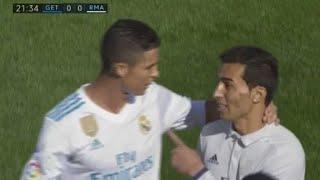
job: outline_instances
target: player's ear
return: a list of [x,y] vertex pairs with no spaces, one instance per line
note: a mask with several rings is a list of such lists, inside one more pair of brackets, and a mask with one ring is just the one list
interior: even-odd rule
[[251,93],[251,99],[254,104],[260,103],[262,102],[264,103],[266,96],[267,92],[265,87],[259,86],[255,86],[257,87],[252,88]]
[[126,76],[128,74],[129,66],[127,63],[124,63],[121,62],[113,64],[113,67],[112,68],[115,75],[121,78]]

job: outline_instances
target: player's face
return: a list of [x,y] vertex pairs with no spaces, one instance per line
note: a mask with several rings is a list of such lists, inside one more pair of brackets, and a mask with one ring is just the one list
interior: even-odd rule
[[126,88],[130,90],[134,95],[143,95],[150,84],[159,76],[158,65],[158,48],[157,48],[146,51],[140,56],[135,65],[129,67],[127,75],[123,78]]
[[220,113],[221,118],[226,120],[235,121],[246,116],[250,112],[252,105],[250,95],[250,91],[248,85],[242,77],[245,67],[246,66],[241,64],[235,63],[224,63],[220,69],[218,76],[219,81],[215,90],[214,95],[218,103],[218,110]]

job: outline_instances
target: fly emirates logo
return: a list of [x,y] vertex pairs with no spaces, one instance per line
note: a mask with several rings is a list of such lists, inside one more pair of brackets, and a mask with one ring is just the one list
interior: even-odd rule
[[120,153],[115,156],[118,168],[120,169],[116,172],[104,174],[96,172],[91,174],[90,175],[91,180],[115,180],[124,179],[128,180],[136,178],[142,175],[153,167],[154,163],[153,160],[153,156],[150,156],[143,160],[137,162],[136,157],[136,151],[132,151],[130,152],[126,152]]

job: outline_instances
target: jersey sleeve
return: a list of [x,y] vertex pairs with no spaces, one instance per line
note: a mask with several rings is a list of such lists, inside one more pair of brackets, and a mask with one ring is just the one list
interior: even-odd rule
[[[168,121],[173,120],[171,127],[177,130],[194,127],[197,126],[204,126],[205,122],[205,118],[204,101],[192,101],[184,96],[185,100],[181,100],[182,102],[176,104],[175,106],[173,105],[171,110],[169,110],[169,115],[168,113],[169,118]],[[184,109],[183,108],[183,103],[188,104],[188,108]],[[183,101],[187,101],[188,102],[183,102]],[[180,115],[178,114],[181,113]]]
[[169,96],[168,101],[168,105],[164,110],[164,121],[163,119],[164,125],[164,131],[166,131],[171,128],[178,129],[183,129],[187,127],[188,125],[186,121],[186,118],[190,111],[191,107],[191,102],[188,98],[177,95],[172,93],[173,94],[168,94]]
[[43,127],[40,134],[36,150],[32,155],[30,159],[26,164],[22,173],[21,180],[40,179],[58,179],[60,174],[65,169],[64,165],[67,159],[69,153],[68,146],[68,140],[67,136],[63,132],[63,128],[58,125],[58,123],[48,118],[45,118]]
[[186,118],[186,121],[188,125],[188,127],[198,126],[203,127],[205,124],[206,118],[205,101],[203,100],[194,100],[192,101],[191,102],[191,108]]
[[191,127],[198,124],[204,124],[205,113],[204,112],[204,101],[191,101],[188,97],[182,96],[171,91],[159,85],[156,85],[156,93],[157,99],[156,103],[157,103],[160,109],[160,113],[162,117],[163,126],[162,131],[166,131],[171,128],[178,129],[176,130],[184,129],[188,127]]

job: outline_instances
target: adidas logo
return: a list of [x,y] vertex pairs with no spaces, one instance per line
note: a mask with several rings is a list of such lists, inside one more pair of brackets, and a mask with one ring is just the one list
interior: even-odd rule
[[98,139],[94,139],[91,144],[90,147],[91,145],[91,150],[99,149],[100,148],[104,147],[104,146]]
[[217,155],[215,154],[207,160],[210,164],[211,163],[218,165],[219,163],[217,159]]

